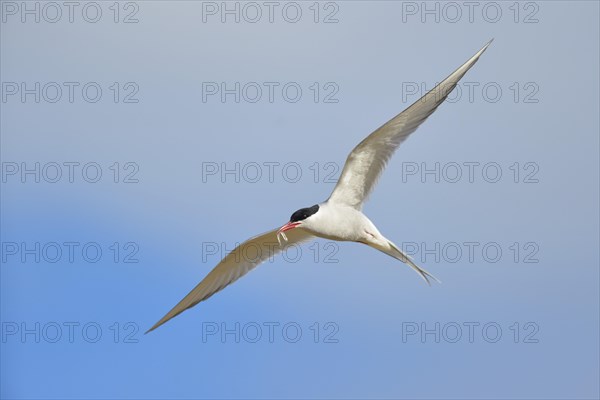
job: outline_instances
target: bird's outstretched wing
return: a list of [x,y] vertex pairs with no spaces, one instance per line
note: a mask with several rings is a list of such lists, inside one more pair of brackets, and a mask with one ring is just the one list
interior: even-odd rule
[[280,245],[277,239],[277,229],[257,236],[250,239],[238,246],[222,259],[216,267],[187,295],[161,319],[145,333],[147,333],[155,329],[169,320],[213,295],[238,279],[263,262],[292,245],[299,243],[314,237],[302,228],[296,228],[287,232],[287,241]]
[[373,132],[355,147],[349,155],[339,179],[328,201],[353,207],[360,210],[363,203],[371,192],[387,163],[398,146],[430,116],[454,88],[458,82],[475,63],[491,43],[490,41],[472,57],[443,81],[406,109]]

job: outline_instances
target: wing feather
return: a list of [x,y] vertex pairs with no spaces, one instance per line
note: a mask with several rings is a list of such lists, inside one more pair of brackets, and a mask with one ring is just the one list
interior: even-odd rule
[[328,201],[353,207],[360,210],[364,202],[373,189],[387,163],[399,145],[427,119],[446,98],[465,74],[476,62],[492,41],[490,41],[472,57],[443,81],[406,109],[373,132],[355,147],[349,155],[339,179]]
[[254,237],[239,245],[226,256],[217,265],[198,285],[150,329],[146,333],[151,331],[188,309],[207,299],[235,281],[271,257],[292,245],[300,243],[312,237],[310,233],[300,228],[296,228],[287,232],[288,241],[281,246],[279,245],[276,237],[277,229]]

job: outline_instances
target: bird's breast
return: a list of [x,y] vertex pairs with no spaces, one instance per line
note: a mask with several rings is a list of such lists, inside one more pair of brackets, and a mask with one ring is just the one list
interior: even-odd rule
[[360,211],[347,207],[322,207],[309,228],[315,235],[326,239],[340,241],[364,241],[365,231],[370,222]]

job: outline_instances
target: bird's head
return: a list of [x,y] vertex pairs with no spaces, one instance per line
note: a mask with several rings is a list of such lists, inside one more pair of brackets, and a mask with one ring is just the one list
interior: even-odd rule
[[294,212],[290,217],[290,221],[281,227],[277,232],[277,236],[281,235],[287,240],[284,232],[295,228],[310,225],[311,219],[319,210],[319,205],[313,205],[315,206],[300,209]]

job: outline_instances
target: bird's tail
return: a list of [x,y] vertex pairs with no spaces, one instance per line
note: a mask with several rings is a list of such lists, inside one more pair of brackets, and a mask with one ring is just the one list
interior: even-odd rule
[[411,257],[398,248],[393,242],[387,240],[388,248],[379,248],[379,250],[394,258],[399,260],[407,264],[421,276],[425,281],[429,285],[431,285],[430,278],[438,283],[442,282],[436,278],[431,274],[414,263]]

